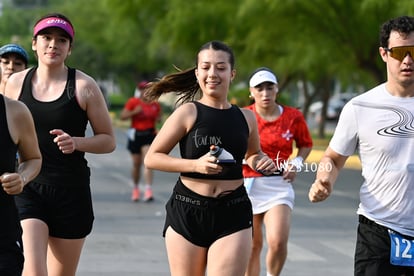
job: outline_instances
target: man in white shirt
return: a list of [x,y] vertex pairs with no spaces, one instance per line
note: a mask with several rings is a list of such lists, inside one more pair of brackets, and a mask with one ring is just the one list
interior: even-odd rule
[[391,276],[414,275],[414,80],[414,17],[402,16],[383,23],[381,28],[379,53],[387,68],[387,81],[348,102],[341,113],[334,135],[320,162],[316,178],[309,191],[309,198],[311,202],[323,201],[330,195],[340,170],[349,156],[358,151],[362,166],[363,183],[360,190],[360,202],[358,210],[359,222],[355,255],[355,276],[384,275]]

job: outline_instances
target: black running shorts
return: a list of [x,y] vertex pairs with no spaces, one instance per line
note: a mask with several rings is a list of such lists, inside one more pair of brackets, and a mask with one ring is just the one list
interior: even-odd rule
[[166,205],[167,214],[163,234],[165,236],[166,229],[170,226],[178,233],[195,245],[203,247],[208,247],[218,239],[227,235],[252,227],[252,206],[243,184],[237,189],[228,194],[216,198],[203,196],[196,193],[187,188],[179,179],[176,184],[172,195]]
[[150,145],[153,141],[155,137],[155,133],[153,129],[145,131],[136,131],[135,134],[135,138],[134,140],[128,139],[127,148],[131,154],[140,154],[141,152],[141,148],[146,145]]
[[414,267],[410,267],[393,265],[390,262],[390,239],[387,228],[372,221],[361,215],[359,217],[359,223],[357,237],[355,256],[355,276],[414,276]]
[[32,182],[25,186],[23,192],[16,197],[16,204],[19,212],[20,220],[31,218],[36,218],[42,220],[48,225],[49,231],[49,235],[54,237],[66,239],[77,239],[86,237],[91,232],[94,218],[90,188],[89,184],[81,185],[77,185],[73,187],[48,185]]

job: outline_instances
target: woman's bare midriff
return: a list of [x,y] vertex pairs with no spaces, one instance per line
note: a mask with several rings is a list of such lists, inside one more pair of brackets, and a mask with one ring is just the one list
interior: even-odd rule
[[202,179],[198,179],[186,177],[181,176],[181,180],[184,185],[191,190],[196,193],[203,196],[212,197],[217,197],[228,193],[235,190],[240,187],[243,183],[243,179],[227,180],[218,180]]

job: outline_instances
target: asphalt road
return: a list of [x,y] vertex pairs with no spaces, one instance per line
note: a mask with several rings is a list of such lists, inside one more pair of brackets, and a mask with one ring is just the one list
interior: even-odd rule
[[[92,189],[95,214],[95,221],[92,234],[87,238],[78,269],[78,276],[90,276],[169,275],[168,265],[163,239],[161,234],[165,217],[164,205],[170,195],[178,174],[159,172],[154,173],[154,201],[150,203],[130,201],[130,192],[132,187],[130,179],[130,157],[125,147],[126,138],[124,130],[117,129],[117,149],[112,154],[97,155],[91,154],[87,155],[92,172]],[[296,201],[292,216],[292,225],[290,237],[288,258],[282,273],[283,276],[325,275],[346,276],[353,275],[353,255],[357,221],[356,210],[358,203],[358,190],[362,180],[359,169],[346,169],[342,171],[332,196],[324,202],[315,204],[308,201],[307,195],[308,189],[315,175],[314,170],[317,164],[312,162],[307,165],[308,170],[301,173],[295,183]],[[263,253],[262,264],[262,275],[265,275]]]

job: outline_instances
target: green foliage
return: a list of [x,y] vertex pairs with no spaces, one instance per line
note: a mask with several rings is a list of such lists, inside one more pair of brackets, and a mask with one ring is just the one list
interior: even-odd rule
[[233,88],[230,90],[228,98],[231,103],[236,105],[240,107],[243,107],[248,105],[252,102],[251,101],[249,97],[249,90],[247,87],[244,87],[240,88]]
[[235,4],[241,1],[227,1],[217,0],[201,1],[171,0],[165,2],[165,14],[157,22],[154,27],[154,32],[149,42],[149,55],[155,56],[161,53],[174,64],[181,68],[187,68],[194,66],[195,58],[195,54],[202,44],[212,40],[219,40],[226,41],[229,36],[229,27],[232,23],[232,18],[230,15],[234,12]]
[[110,101],[111,106],[123,106],[125,104],[129,97],[124,95],[125,94],[110,94],[108,97],[109,103]]
[[[28,49],[33,63],[35,59],[31,52],[32,28],[35,20],[46,13],[58,11],[67,15],[75,26],[75,38],[72,54],[68,60],[68,64],[82,70],[98,79],[112,79],[120,85],[125,94],[130,93],[135,83],[143,79],[152,80],[174,71],[173,64],[183,69],[194,65],[195,55],[201,45],[210,40],[221,40],[226,42],[235,50],[238,81],[246,80],[253,69],[260,66],[270,67],[277,73],[282,91],[284,87],[296,87],[290,84],[302,81],[314,88],[313,94],[322,94],[317,88],[336,80],[346,88],[355,86],[370,87],[385,79],[385,67],[378,54],[378,33],[380,25],[389,18],[414,13],[414,2],[410,0],[229,0],[93,0],[70,0],[29,1],[19,0],[23,6],[12,5],[13,1],[5,1],[0,19],[0,43],[16,42]],[[233,89],[228,97],[244,104],[249,101],[245,90]],[[291,101],[289,93],[281,92],[281,100]],[[311,93],[306,96],[309,101],[315,96]]]

